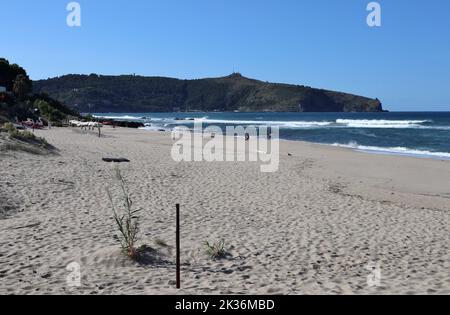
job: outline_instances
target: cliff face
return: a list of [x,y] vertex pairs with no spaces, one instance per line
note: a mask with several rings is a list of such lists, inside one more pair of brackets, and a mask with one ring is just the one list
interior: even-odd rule
[[161,112],[184,111],[236,111],[259,112],[269,111],[292,112],[378,112],[383,110],[379,100],[349,94],[293,85],[268,83],[243,77],[239,74],[234,74],[228,77],[193,80],[180,80],[171,78],[155,77],[127,76],[70,75],[34,82],[35,93],[46,93],[76,110],[82,112]]

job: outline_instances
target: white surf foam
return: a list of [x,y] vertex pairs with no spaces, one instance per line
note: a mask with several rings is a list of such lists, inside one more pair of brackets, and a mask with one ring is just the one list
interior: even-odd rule
[[284,128],[305,128],[320,127],[324,127],[329,126],[333,124],[333,122],[327,121],[279,121],[245,120],[231,120],[209,119],[199,119],[196,121],[201,121],[208,124],[221,124],[244,125],[257,125],[274,126],[278,126]]
[[[252,120],[237,120],[215,119],[205,119],[195,119],[195,121],[201,121],[208,124],[218,124],[241,125],[259,125],[276,126],[287,129],[304,129],[327,128],[362,128],[371,129],[369,128],[379,129],[383,128],[390,129],[405,129],[409,128],[414,129],[425,129],[450,130],[450,127],[446,126],[427,126],[434,122],[430,120],[362,120],[342,119],[338,119],[335,121],[274,121]],[[178,124],[194,123],[194,119],[190,121],[177,121]]]
[[343,119],[339,119],[335,121],[337,124],[352,128],[417,128],[424,127],[424,124],[431,123],[433,121],[425,120],[359,120]]
[[444,152],[434,152],[425,150],[421,150],[413,149],[402,147],[386,147],[368,146],[360,145],[355,142],[351,142],[347,144],[342,144],[336,143],[332,146],[339,147],[348,148],[360,151],[368,152],[373,153],[380,153],[396,155],[401,155],[422,157],[447,159],[450,160],[450,153]]

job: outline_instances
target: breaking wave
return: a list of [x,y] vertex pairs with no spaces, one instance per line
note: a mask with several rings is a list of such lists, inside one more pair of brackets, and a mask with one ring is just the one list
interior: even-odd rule
[[450,153],[444,152],[434,152],[426,150],[421,150],[402,147],[386,147],[368,146],[360,145],[355,142],[351,142],[347,144],[342,144],[336,143],[332,146],[346,148],[372,153],[380,153],[396,155],[401,155],[421,157],[432,158],[438,158],[443,159],[450,160]]

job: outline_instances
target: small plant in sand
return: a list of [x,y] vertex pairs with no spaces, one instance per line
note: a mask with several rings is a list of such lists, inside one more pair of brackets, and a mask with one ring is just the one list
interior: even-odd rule
[[225,247],[225,240],[221,240],[211,244],[207,241],[204,242],[205,252],[205,253],[209,258],[213,260],[217,260],[226,258],[229,254]]
[[139,216],[136,215],[141,211],[132,209],[133,203],[126,187],[125,181],[120,170],[117,166],[115,172],[116,177],[120,184],[122,204],[119,208],[116,206],[111,192],[107,190],[108,195],[111,205],[115,221],[119,234],[118,236],[124,252],[128,257],[134,260],[138,260],[139,250],[135,247],[138,241],[139,227]]

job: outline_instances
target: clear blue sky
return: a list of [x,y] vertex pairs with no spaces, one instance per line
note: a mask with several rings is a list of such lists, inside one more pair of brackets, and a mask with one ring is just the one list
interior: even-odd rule
[[382,28],[370,29],[366,23],[368,0],[107,0],[78,0],[82,8],[82,27],[76,29],[66,26],[66,6],[69,0],[0,0],[1,14],[0,24],[1,34],[0,55],[25,67],[33,80],[73,73],[125,74],[156,75],[184,78],[216,77],[230,74],[234,69],[247,76],[267,81],[300,84],[360,94],[381,99],[388,110],[450,110],[450,0],[382,0]]

